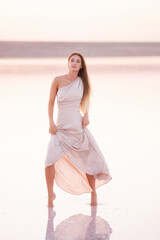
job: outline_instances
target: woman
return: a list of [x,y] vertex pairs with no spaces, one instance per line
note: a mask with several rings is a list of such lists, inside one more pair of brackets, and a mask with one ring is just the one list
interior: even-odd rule
[[[112,178],[109,172],[109,169],[106,163],[103,155],[96,141],[87,127],[86,127],[89,123],[89,112],[91,88],[86,65],[84,58],[79,52],[73,52],[68,58],[68,66],[69,72],[64,75],[55,77],[52,81],[48,105],[49,127],[49,133],[51,134],[51,138],[48,144],[45,165],[45,174],[48,193],[48,207],[53,207],[53,202],[56,197],[53,188],[55,179],[56,184],[65,191],[74,194],[91,193],[91,205],[97,205],[97,199],[96,188],[110,181]],[[53,119],[55,97],[57,96],[58,114],[56,125]]]

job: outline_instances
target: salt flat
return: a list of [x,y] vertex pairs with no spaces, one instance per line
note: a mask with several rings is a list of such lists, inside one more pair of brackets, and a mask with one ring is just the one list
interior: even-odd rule
[[[159,170],[160,150],[160,125],[160,93],[160,58],[127,58],[115,58],[87,59],[89,74],[93,85],[92,106],[90,113],[90,123],[88,127],[92,133],[106,158],[113,179],[107,184],[98,189],[98,204],[97,209],[89,207],[90,197],[88,193],[78,196],[71,195],[60,189],[55,185],[55,191],[57,196],[53,210],[47,208],[47,194],[44,171],[44,162],[47,144],[49,140],[47,107],[49,90],[52,79],[56,75],[64,74],[67,70],[64,63],[67,59],[62,59],[56,64],[56,59],[53,60],[53,69],[50,60],[34,62],[32,65],[29,59],[20,64],[12,61],[1,60],[0,87],[0,134],[0,159],[1,163],[0,174],[0,187],[1,191],[0,204],[0,239],[7,240],[13,239],[20,240],[63,239],[67,240],[74,239],[94,239],[93,235],[99,234],[104,237],[98,239],[129,240],[159,240],[160,236],[159,224],[160,220],[160,195],[159,186],[160,179]],[[55,120],[58,109],[55,109]],[[41,70],[36,72],[36,67]]]

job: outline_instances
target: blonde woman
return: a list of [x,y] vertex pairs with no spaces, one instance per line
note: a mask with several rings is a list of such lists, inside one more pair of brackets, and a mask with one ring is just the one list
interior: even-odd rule
[[[51,137],[47,147],[47,152],[45,162],[45,173],[48,195],[48,207],[53,207],[53,202],[56,197],[54,190],[54,180],[60,188],[69,193],[78,195],[84,193],[91,193],[91,205],[97,205],[97,196],[96,189],[102,185],[109,182],[112,178],[109,172],[109,169],[102,153],[95,139],[87,127],[89,123],[89,112],[90,104],[91,86],[84,57],[79,52],[73,52],[68,58],[68,73],[54,78],[51,85],[48,107],[49,125],[49,131]],[[57,96],[58,116],[55,124],[53,117],[55,100]]]

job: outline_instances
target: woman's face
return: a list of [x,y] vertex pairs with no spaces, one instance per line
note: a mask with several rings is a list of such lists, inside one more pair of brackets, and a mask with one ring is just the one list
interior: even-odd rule
[[77,55],[74,55],[69,59],[68,64],[69,70],[78,72],[82,66],[80,65],[82,65],[81,61],[81,57]]

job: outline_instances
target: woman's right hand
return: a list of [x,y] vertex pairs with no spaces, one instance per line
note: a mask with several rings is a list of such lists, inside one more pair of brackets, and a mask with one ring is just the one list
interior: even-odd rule
[[56,134],[56,126],[54,122],[50,123],[49,129],[49,133],[54,134]]

